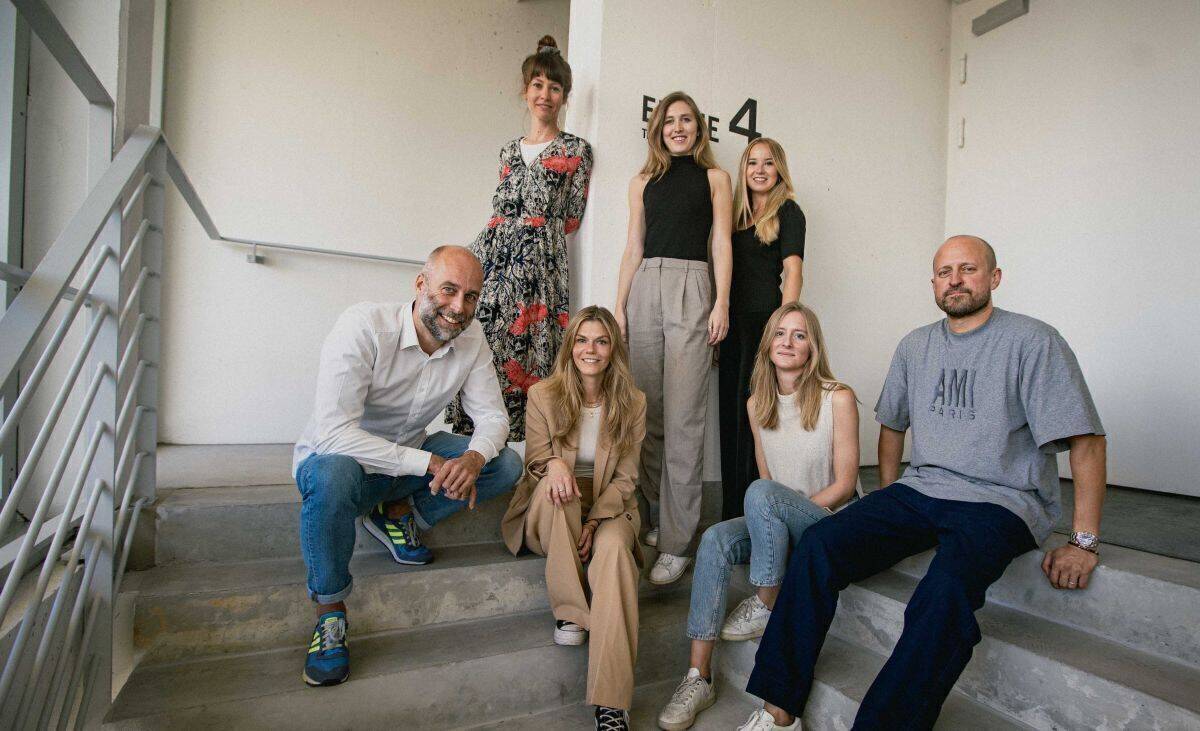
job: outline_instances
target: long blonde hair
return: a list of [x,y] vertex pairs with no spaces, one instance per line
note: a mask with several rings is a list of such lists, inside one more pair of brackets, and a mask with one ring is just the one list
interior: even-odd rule
[[810,350],[809,359],[794,384],[797,396],[796,407],[800,412],[803,430],[810,431],[815,429],[825,392],[850,388],[833,376],[826,351],[822,330],[816,314],[808,307],[798,302],[791,302],[783,305],[773,313],[763,331],[756,354],[750,385],[750,397],[752,417],[761,428],[774,429],[779,425],[779,401],[776,368],[770,357],[771,346],[777,329],[784,317],[795,312],[800,312],[805,319]]
[[652,180],[661,177],[670,167],[672,156],[662,140],[662,132],[667,111],[674,102],[682,101],[688,104],[695,118],[698,127],[696,141],[691,152],[698,166],[707,169],[717,168],[717,164],[711,148],[708,124],[706,118],[700,111],[695,101],[686,92],[676,91],[669,94],[657,103],[648,122],[646,137],[649,149],[646,161],[640,172]]
[[[787,200],[794,200],[794,190],[790,175],[785,153],[780,143],[771,138],[761,137],[750,142],[742,153],[739,165],[738,183],[734,196],[734,218],[738,231],[754,224],[756,237],[765,246],[775,241],[778,236],[780,225],[778,215],[780,209]],[[753,210],[753,198],[747,184],[747,169],[751,152],[756,145],[766,145],[775,164],[778,179],[774,187],[768,192],[765,204],[756,221]]]
[[611,312],[603,307],[594,305],[581,309],[569,322],[556,358],[553,373],[543,381],[549,392],[552,407],[558,416],[552,438],[568,438],[576,430],[584,400],[583,381],[573,358],[573,345],[581,326],[587,322],[598,322],[606,330],[611,346],[609,364],[603,375],[601,389],[604,405],[604,421],[602,428],[609,438],[610,444],[618,450],[627,449],[632,443],[635,434],[634,405],[639,392],[634,383],[629,364],[628,350],[617,323]]

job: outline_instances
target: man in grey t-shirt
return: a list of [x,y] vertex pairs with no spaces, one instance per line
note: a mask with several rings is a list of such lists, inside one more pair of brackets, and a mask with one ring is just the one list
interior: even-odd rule
[[[1075,485],[1074,533],[1069,543],[1046,554],[1042,568],[1055,588],[1084,589],[1096,562],[1097,536],[1105,487],[1105,440],[1103,428],[1073,352],[1058,332],[1044,322],[993,307],[990,294],[1002,281],[991,246],[975,236],[957,236],[946,241],[935,254],[932,283],[936,302],[948,317],[912,332],[899,343],[877,405],[881,489],[806,530],[794,554],[760,647],[747,690],[767,700],[765,711],[785,727],[801,714],[813,681],[813,670],[842,588],[892,566],[906,556],[936,547],[937,553],[909,601],[902,634],[892,654],[862,701],[855,728],[930,728],[981,636],[973,613],[984,604],[986,590],[1015,558],[1045,541],[1061,514],[1055,454],[1068,448]],[[899,476],[905,431],[914,434],[910,466]]]

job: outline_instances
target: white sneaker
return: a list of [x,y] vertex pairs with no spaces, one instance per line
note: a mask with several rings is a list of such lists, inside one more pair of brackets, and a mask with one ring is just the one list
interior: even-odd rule
[[758,709],[751,715],[746,723],[739,727],[737,731],[801,731],[800,719],[796,718],[791,725],[785,726],[776,725],[772,716],[763,709]]
[[697,668],[690,668],[686,676],[676,689],[668,703],[657,717],[658,726],[665,731],[682,731],[689,728],[695,723],[697,715],[714,704],[716,700],[715,684],[702,678]]
[[754,594],[741,602],[727,618],[721,630],[720,636],[722,640],[733,641],[742,641],[758,638],[763,635],[772,611]]
[[672,583],[680,578],[690,564],[692,559],[688,557],[682,557],[664,553],[660,553],[649,575],[649,582],[658,585],[664,585]]
[[556,620],[554,635],[554,640],[555,644],[563,646],[577,646],[585,643],[588,636],[588,631],[575,623],[562,620]]
[[645,546],[656,547],[658,543],[659,533],[659,529],[656,526],[648,531],[644,539]]

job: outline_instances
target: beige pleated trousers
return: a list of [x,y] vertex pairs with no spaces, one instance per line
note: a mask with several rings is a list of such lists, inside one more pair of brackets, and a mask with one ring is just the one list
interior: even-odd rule
[[647,398],[646,435],[642,445],[640,487],[649,507],[650,524],[659,527],[658,550],[678,556],[690,556],[694,551],[694,540],[701,513],[703,453],[712,353],[708,340],[708,319],[712,306],[711,285],[708,262],[663,258],[644,259],[633,279],[626,312],[632,376]]
[[602,522],[594,534],[591,556],[586,572],[578,554],[578,541],[582,532],[583,514],[591,505],[590,485],[579,484],[585,497],[557,508],[547,498],[547,482],[543,479],[534,489],[525,518],[525,544],[533,552],[546,557],[546,578],[551,608],[555,618],[575,623],[590,631],[586,703],[627,710],[631,708],[638,635],[638,569],[632,550],[639,530],[635,514],[624,513]]

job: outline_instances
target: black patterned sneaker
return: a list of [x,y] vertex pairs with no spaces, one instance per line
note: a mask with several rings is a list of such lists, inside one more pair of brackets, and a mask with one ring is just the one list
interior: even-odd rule
[[601,706],[597,706],[595,713],[595,727],[596,731],[629,731],[629,720],[627,711],[619,709]]

